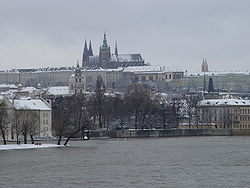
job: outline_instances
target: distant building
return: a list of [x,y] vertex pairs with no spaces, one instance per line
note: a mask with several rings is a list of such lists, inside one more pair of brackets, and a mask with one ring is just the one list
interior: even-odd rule
[[239,130],[239,129],[244,130],[249,130],[250,128],[250,100],[230,99],[212,99],[208,100],[203,100],[198,103],[197,111],[198,110],[199,123],[213,123],[215,124],[217,128],[225,128]]
[[99,49],[99,55],[94,55],[93,52],[91,42],[90,40],[89,47],[88,49],[87,44],[86,39],[85,41],[82,60],[82,67],[91,69],[95,68],[114,69],[114,68],[132,66],[145,66],[145,63],[141,55],[142,54],[137,53],[133,54],[119,54],[118,52],[117,41],[115,45],[115,50],[114,54],[111,53],[111,49],[107,42],[106,33],[104,33],[103,43],[102,44]]
[[[35,113],[36,115],[37,120],[35,124],[34,125],[35,129],[34,131],[35,133],[34,138],[47,138],[52,136],[52,119],[51,108],[49,104],[45,101],[38,99],[17,99],[9,100],[9,99],[5,97],[1,98],[0,96],[0,103],[5,102],[8,108],[9,119],[10,121],[8,128],[6,138],[8,140],[14,140],[18,137],[15,135],[17,135],[15,127],[21,127],[21,124],[20,124],[18,112],[24,112],[27,114],[31,113]],[[23,134],[19,133],[19,139],[22,139],[22,135]],[[24,118],[26,117],[22,117],[22,121]]]

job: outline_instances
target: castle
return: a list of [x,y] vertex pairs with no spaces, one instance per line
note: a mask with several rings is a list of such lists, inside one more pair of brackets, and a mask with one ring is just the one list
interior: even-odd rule
[[104,33],[104,36],[102,44],[99,49],[99,55],[94,55],[93,52],[91,42],[90,40],[89,47],[87,45],[86,38],[85,41],[82,60],[82,67],[92,69],[100,68],[107,69],[114,69],[119,67],[138,66],[145,66],[145,63],[140,53],[132,54],[120,54],[118,53],[117,42],[115,44],[115,53],[113,54],[112,55],[110,47],[107,42],[106,33]]

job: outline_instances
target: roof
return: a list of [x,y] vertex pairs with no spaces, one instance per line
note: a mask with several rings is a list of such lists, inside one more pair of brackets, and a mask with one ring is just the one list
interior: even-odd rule
[[16,85],[12,84],[0,84],[0,88],[9,88],[16,89],[18,87]]
[[207,100],[203,100],[198,103],[199,108],[200,107],[205,106],[250,106],[250,100],[233,99],[209,99]]
[[137,61],[143,61],[142,56],[141,58],[141,54],[119,54],[118,56],[118,60],[122,62]]
[[129,66],[131,67],[127,67],[123,70],[125,71],[130,72],[183,72],[181,68],[177,67],[167,66]]
[[50,87],[47,92],[48,95],[66,95],[70,94],[70,91],[69,86],[53,86],[55,87]]
[[220,76],[235,75],[250,75],[250,72],[239,72],[233,71],[235,72],[231,71],[233,72],[220,72],[212,71],[214,72],[210,71],[212,72],[188,72],[187,71],[186,76],[193,77],[200,76],[204,76],[204,74],[207,76]]
[[36,99],[22,99],[20,100],[14,100],[14,107],[17,109],[21,109],[38,110],[51,110],[51,108],[46,105],[42,100]]

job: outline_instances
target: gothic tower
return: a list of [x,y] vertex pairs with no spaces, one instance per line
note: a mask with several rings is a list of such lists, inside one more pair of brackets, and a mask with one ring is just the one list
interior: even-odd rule
[[82,67],[84,67],[88,66],[89,62],[89,51],[87,45],[86,38],[85,40],[84,47],[82,61]]
[[89,50],[88,48],[89,56],[93,56],[93,53],[91,41],[90,39],[89,46]]
[[110,51],[110,47],[108,46],[106,37],[106,33],[104,33],[104,37],[102,45],[100,46],[99,55],[99,66],[102,68],[107,68],[109,66],[110,62],[111,55]]
[[204,72],[208,72],[208,64],[206,58],[203,58],[202,64],[201,67],[201,71]]

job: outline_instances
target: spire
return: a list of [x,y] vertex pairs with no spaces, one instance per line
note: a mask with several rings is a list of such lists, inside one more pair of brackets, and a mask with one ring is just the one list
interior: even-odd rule
[[92,46],[91,41],[90,39],[89,46],[89,51],[88,49],[89,53],[89,56],[93,56]]
[[86,38],[85,39],[84,48],[84,52],[87,52],[88,50]]
[[75,74],[81,73],[81,69],[79,65],[79,60],[77,58],[77,65],[75,69]]
[[118,56],[118,50],[117,45],[117,41],[115,41],[115,54],[117,58]]
[[208,68],[207,59],[205,58],[202,59],[201,71],[204,72],[208,72]]
[[88,64],[89,58],[89,50],[88,50],[86,38],[85,37],[84,47],[82,61],[82,65],[83,67],[86,66],[87,62]]
[[105,31],[104,36],[103,42],[101,48],[103,49],[107,49],[108,47],[106,36],[106,32]]

